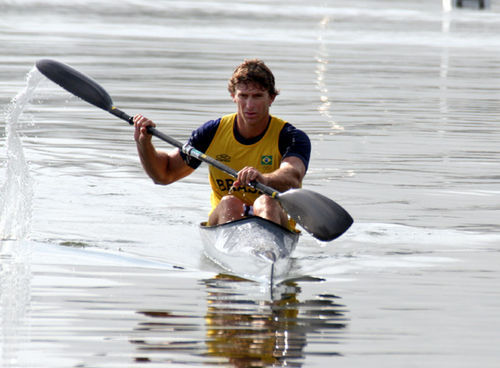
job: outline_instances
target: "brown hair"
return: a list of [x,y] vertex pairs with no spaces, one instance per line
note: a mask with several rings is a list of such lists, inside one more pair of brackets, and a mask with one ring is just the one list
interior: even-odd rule
[[279,92],[275,87],[275,81],[274,76],[270,69],[265,64],[261,59],[252,59],[250,60],[246,60],[235,69],[232,76],[229,81],[228,86],[228,90],[232,95],[235,94],[236,86],[238,83],[251,84],[253,83],[259,85],[263,89],[268,91],[270,96],[273,97],[277,96]]

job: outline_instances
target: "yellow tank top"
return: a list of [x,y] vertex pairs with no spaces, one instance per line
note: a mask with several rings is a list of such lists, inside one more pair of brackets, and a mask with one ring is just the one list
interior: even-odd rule
[[[276,117],[272,117],[269,125],[263,137],[257,142],[247,145],[241,143],[235,138],[233,130],[236,114],[223,116],[213,139],[205,153],[209,156],[213,157],[237,171],[247,166],[251,166],[263,173],[269,173],[274,171],[280,167],[282,156],[279,150],[278,142],[280,133],[286,122]],[[212,210],[218,205],[222,197],[228,194],[235,179],[216,168],[209,166],[209,178],[212,190],[211,197]],[[252,187],[244,186],[246,187],[234,188],[232,194],[240,199],[247,205],[252,205],[255,200],[261,193]]]

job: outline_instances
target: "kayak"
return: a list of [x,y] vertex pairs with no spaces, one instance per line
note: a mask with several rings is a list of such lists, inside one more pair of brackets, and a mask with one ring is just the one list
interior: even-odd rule
[[257,216],[251,216],[220,225],[208,226],[206,222],[200,223],[200,231],[205,254],[209,259],[230,273],[245,278],[258,281],[265,281],[272,284],[277,280],[285,276],[291,265],[291,260],[290,256],[296,246],[300,236],[300,231],[292,231],[273,222]]
[[292,231],[273,222],[257,216],[252,216],[215,226],[207,226],[206,222],[200,223],[200,231],[205,254],[209,259],[230,273],[248,279],[273,283],[278,279],[285,276],[290,267],[291,261],[290,256],[295,248],[300,236],[300,232]]

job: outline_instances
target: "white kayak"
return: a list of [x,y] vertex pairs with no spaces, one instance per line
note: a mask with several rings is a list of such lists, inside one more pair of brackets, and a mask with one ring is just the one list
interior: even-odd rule
[[204,223],[200,223],[200,230],[206,256],[225,270],[235,275],[248,279],[273,283],[278,279],[284,277],[288,273],[291,261],[290,256],[299,240],[300,232],[292,231],[268,220],[256,216],[252,216],[220,225],[208,226]]

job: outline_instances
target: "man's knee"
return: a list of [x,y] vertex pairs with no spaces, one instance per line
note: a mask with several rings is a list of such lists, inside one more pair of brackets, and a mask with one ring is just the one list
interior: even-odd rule
[[209,217],[208,225],[214,225],[224,223],[231,221],[236,220],[243,217],[244,209],[243,203],[237,198],[231,195],[223,197],[216,208],[214,210]]
[[219,207],[228,210],[233,210],[233,209],[238,211],[243,209],[243,204],[241,200],[236,197],[232,195],[227,195],[222,198],[218,206]]
[[255,200],[254,205],[254,211],[255,215],[263,217],[267,219],[275,222],[285,227],[288,223],[288,217],[277,200],[270,197],[266,195],[262,195]]
[[266,195],[261,195],[255,200],[253,205],[255,211],[266,210],[279,207],[279,203],[274,199]]

